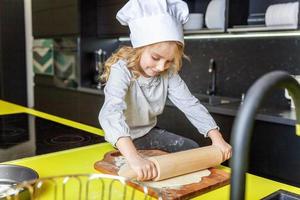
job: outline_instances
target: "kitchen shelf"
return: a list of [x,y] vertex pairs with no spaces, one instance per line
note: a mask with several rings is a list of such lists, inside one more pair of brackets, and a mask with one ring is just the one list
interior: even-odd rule
[[237,26],[232,27],[234,28],[229,28],[226,30],[230,33],[245,32],[260,32],[262,31],[266,32],[277,31],[282,31],[297,30],[298,27],[296,26],[272,26],[268,27],[264,25],[241,25]]
[[186,35],[201,34],[206,34],[210,33],[208,34],[214,33],[218,34],[219,33],[224,33],[225,31],[225,29],[213,29],[203,28],[205,29],[195,30],[184,30],[184,34]]

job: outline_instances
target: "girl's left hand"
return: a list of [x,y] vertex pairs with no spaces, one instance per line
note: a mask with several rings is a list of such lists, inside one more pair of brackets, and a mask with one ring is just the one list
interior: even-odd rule
[[232,149],[231,145],[226,142],[223,138],[221,134],[217,129],[212,129],[214,130],[209,131],[208,135],[211,139],[212,141],[212,145],[217,146],[221,151],[223,155],[223,161],[228,160],[232,155]]

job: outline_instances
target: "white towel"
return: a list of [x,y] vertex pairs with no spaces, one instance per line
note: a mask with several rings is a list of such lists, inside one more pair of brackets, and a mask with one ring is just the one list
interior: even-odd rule
[[266,26],[282,26],[282,25],[286,26],[290,25],[293,26],[297,26],[298,24],[298,18],[299,6],[299,2],[293,2],[289,3],[275,4],[269,6],[267,9],[265,18]]
[[225,0],[212,0],[208,5],[205,16],[205,21],[207,28],[212,29],[224,29],[225,27]]

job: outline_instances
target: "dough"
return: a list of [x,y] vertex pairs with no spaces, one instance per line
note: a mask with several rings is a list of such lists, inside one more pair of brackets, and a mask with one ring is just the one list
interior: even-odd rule
[[124,156],[119,156],[115,158],[114,161],[116,167],[119,168],[123,166],[125,163],[126,165],[126,160]]
[[197,183],[201,181],[202,177],[208,176],[212,173],[210,171],[206,169],[207,170],[203,170],[176,177],[159,181],[149,181],[143,182],[144,185],[155,188],[177,188],[188,184]]

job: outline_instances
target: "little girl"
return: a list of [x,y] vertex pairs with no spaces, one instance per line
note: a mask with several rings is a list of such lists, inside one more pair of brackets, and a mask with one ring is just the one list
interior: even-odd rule
[[158,176],[154,163],[144,158],[138,153],[136,149],[158,149],[170,152],[174,152],[198,147],[198,143],[156,127],[157,116],[162,113],[168,97],[187,117],[200,133],[212,139],[212,145],[219,147],[223,154],[223,161],[231,158],[231,147],[222,137],[215,122],[204,106],[192,95],[178,73],[181,67],[184,47],[182,24],[186,22],[188,17],[188,9],[186,3],[180,0],[130,0],[118,13],[116,18],[124,25],[129,25],[132,47],[122,47],[106,61],[103,77],[107,81],[104,89],[105,101],[99,115],[100,123],[105,132],[105,139],[119,149],[137,175],[137,180],[149,180]]

